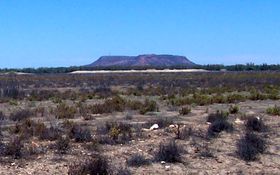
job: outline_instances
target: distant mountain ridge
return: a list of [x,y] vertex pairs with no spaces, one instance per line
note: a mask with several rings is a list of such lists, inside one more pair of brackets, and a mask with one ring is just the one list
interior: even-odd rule
[[146,67],[144,66],[151,67],[168,67],[177,66],[194,67],[196,64],[190,61],[190,60],[183,56],[171,55],[164,55],[148,54],[144,54],[146,55],[132,56],[103,56],[101,57],[96,61],[89,65],[87,66],[92,67],[112,67],[116,66],[125,67]]

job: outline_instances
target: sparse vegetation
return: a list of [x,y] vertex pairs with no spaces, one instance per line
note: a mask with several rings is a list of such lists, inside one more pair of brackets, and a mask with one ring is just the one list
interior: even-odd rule
[[249,117],[246,122],[246,129],[250,131],[253,131],[262,132],[267,130],[267,128],[263,121],[263,119],[259,117]]
[[236,105],[233,106],[232,104],[229,109],[229,113],[231,114],[235,114],[239,112],[239,107]]
[[240,139],[237,146],[238,148],[238,154],[240,157],[242,159],[246,161],[253,161],[257,159],[259,154],[265,153],[264,152],[266,148],[266,141],[261,137],[251,132],[247,132],[244,137]]
[[267,108],[266,112],[267,114],[280,116],[280,107],[275,105],[276,106]]
[[143,155],[139,154],[133,154],[132,156],[131,154],[131,158],[130,156],[127,161],[127,165],[130,166],[138,167],[150,164],[150,161],[146,159]]
[[65,136],[60,136],[55,143],[55,148],[57,149],[58,153],[63,154],[67,153],[67,152],[70,148],[70,141],[69,137]]
[[180,111],[179,112],[180,115],[186,115],[190,113],[191,112],[191,108],[189,107],[182,107]]
[[108,162],[106,158],[102,156],[98,155],[97,155],[92,158],[89,158],[84,161],[77,162],[73,164],[70,165],[68,172],[69,175],[83,175],[87,174],[92,175],[105,175],[110,174],[110,172]]
[[155,160],[160,161],[165,161],[171,163],[181,162],[181,158],[182,148],[176,144],[175,140],[172,140],[166,143],[161,143],[159,146],[159,148],[155,155]]
[[[44,169],[49,169],[48,174],[117,174],[122,175],[137,174],[141,172],[153,174],[185,174],[185,165],[196,165],[187,167],[190,173],[200,171],[210,174],[219,174],[225,169],[219,167],[233,166],[231,173],[239,173],[235,169],[236,164],[244,164],[243,160],[248,161],[261,160],[262,164],[257,165],[268,174],[277,174],[279,158],[276,149],[279,144],[277,129],[279,121],[279,108],[280,76],[279,72],[254,72],[175,73],[129,73],[121,74],[115,73],[87,75],[71,74],[9,75],[0,75],[0,169],[7,174],[23,174],[38,165],[38,174],[45,173]],[[246,174],[255,174],[254,166],[246,166],[246,170],[241,166],[241,170]],[[228,156],[235,151],[234,146],[237,146],[237,154],[240,160]],[[267,115],[263,114],[266,105],[270,106],[266,111]],[[268,146],[270,154],[264,154]],[[267,160],[274,160],[268,163],[272,168],[268,168]],[[160,127],[151,128],[155,123]],[[100,156],[101,151],[106,157]],[[169,163],[181,162],[175,165]],[[10,89],[4,93],[3,89]],[[212,168],[216,165],[220,168]]]

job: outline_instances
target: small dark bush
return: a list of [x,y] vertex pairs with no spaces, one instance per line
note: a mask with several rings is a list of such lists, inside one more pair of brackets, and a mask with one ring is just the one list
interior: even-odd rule
[[70,141],[69,137],[65,136],[60,136],[62,137],[59,137],[55,143],[55,148],[57,149],[58,153],[63,154],[67,153],[67,152],[70,148]]
[[10,83],[5,86],[1,88],[0,89],[0,97],[11,98],[16,99],[22,97],[24,94],[21,90],[19,86],[19,85],[16,84],[18,83]]
[[264,152],[266,148],[266,142],[264,139],[257,135],[253,133],[249,132],[250,133],[246,133],[246,135],[242,138],[239,141],[237,145],[238,150],[238,154],[240,157],[242,159],[246,161],[252,161],[256,160],[259,154],[264,153]]
[[232,132],[233,130],[233,125],[226,120],[216,120],[212,123],[211,123],[208,129],[207,134],[210,137],[216,137],[220,132],[224,131],[228,132]]
[[229,113],[231,114],[235,114],[239,112],[239,107],[236,105],[232,106],[232,104],[229,109]]
[[109,169],[109,167],[107,159],[99,155],[98,155],[93,158],[89,159],[88,159],[85,161],[83,161],[70,165],[68,172],[69,175],[105,175],[110,174]]
[[179,138],[177,139],[186,140],[188,139],[192,136],[193,132],[193,131],[191,127],[187,128],[188,127],[183,127],[185,128],[181,129],[177,137]]
[[127,161],[127,165],[130,166],[139,167],[144,165],[148,165],[150,162],[150,161],[146,159],[143,155],[137,154],[133,154]]
[[6,119],[6,118],[5,114],[1,111],[0,112],[0,122]]
[[160,144],[158,152],[156,152],[155,156],[155,160],[160,161],[165,161],[170,163],[174,163],[182,161],[181,160],[181,156],[182,148],[178,146],[175,142],[175,140],[173,140],[165,144],[163,143]]
[[126,168],[121,167],[121,168],[118,169],[116,173],[116,175],[131,175],[131,172]]
[[262,119],[258,117],[249,117],[247,120],[245,125],[247,130],[252,131],[262,132],[267,130],[267,128]]
[[51,128],[44,127],[41,131],[42,132],[37,133],[39,134],[39,138],[43,140],[52,140],[50,141],[58,139],[60,135],[60,133],[59,129],[53,126],[49,127]]
[[23,110],[22,110],[15,112],[10,115],[10,119],[14,121],[21,121],[28,118],[32,115],[32,112],[29,110],[25,109]]
[[75,125],[71,130],[71,134],[70,132],[71,137],[73,137],[74,138],[76,142],[88,142],[92,140],[92,138],[91,131],[87,128],[82,128],[81,126],[77,125]]
[[186,115],[190,113],[191,112],[191,108],[189,107],[182,107],[180,111],[179,109],[179,114],[182,115]]
[[22,157],[23,155],[23,142],[21,138],[19,137],[12,137],[6,145],[5,148],[5,155],[12,156],[14,157],[12,158],[18,159]]
[[209,114],[207,119],[208,120],[206,121],[211,123],[217,120],[225,120],[227,119],[229,114],[227,112],[221,111],[218,110],[216,113]]
[[207,144],[204,144],[200,149],[199,155],[202,157],[207,158],[213,158],[214,156],[213,152],[212,151]]

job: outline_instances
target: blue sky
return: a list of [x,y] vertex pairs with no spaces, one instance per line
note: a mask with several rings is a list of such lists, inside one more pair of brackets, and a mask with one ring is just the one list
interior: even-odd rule
[[280,64],[280,0],[275,0],[0,0],[0,67],[14,67],[18,68],[25,67],[40,67],[82,65],[90,63],[103,55],[135,55],[148,53],[184,55],[193,61],[200,64],[232,64],[253,62],[257,64],[266,63]]

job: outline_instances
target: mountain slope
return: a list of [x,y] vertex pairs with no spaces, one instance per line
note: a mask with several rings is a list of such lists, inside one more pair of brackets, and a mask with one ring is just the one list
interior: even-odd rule
[[184,56],[168,55],[161,55],[149,54],[149,55],[129,56],[103,56],[93,63],[87,66],[92,67],[108,67],[115,66],[134,67],[148,66],[153,67],[162,67],[181,66],[192,67],[196,65],[185,57]]

